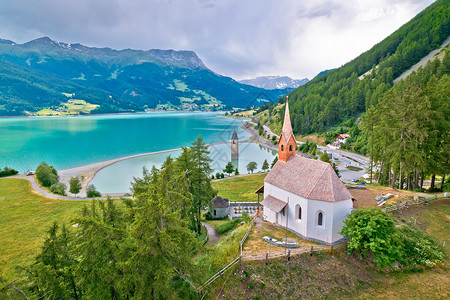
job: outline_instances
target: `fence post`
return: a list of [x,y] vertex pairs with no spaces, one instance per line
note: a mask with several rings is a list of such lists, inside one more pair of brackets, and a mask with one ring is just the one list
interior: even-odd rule
[[330,249],[331,255],[333,252],[333,246],[332,244]]
[[241,254],[239,258],[240,260],[241,269],[243,267],[243,263],[242,256]]
[[311,257],[313,254],[313,246],[311,246],[310,255]]
[[269,261],[268,255],[270,254],[266,253],[266,265],[268,265]]
[[290,256],[291,250],[288,250],[287,261],[288,265],[290,262]]

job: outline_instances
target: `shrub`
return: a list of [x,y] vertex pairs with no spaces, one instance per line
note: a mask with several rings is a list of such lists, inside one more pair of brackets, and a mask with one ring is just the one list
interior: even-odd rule
[[221,175],[218,171],[216,174],[216,178],[219,179],[221,178]]
[[224,173],[221,173],[220,176],[220,178],[224,178]]
[[414,228],[410,223],[408,226],[403,226],[398,229],[400,233],[402,240],[403,247],[402,248],[403,252],[400,261],[402,264],[407,266],[424,265],[428,267],[432,267],[433,266],[444,259],[444,251],[439,247],[436,244],[431,238],[418,229]]
[[360,259],[367,257],[370,252],[376,264],[380,267],[385,266],[389,266],[399,258],[399,248],[397,244],[399,239],[395,230],[395,220],[387,214],[376,208],[364,208],[355,210],[348,218],[344,220],[344,225],[340,233],[344,236],[351,238],[347,245],[347,252],[349,255],[354,252],[360,255]]
[[[229,221],[218,225],[214,226],[218,234],[222,234],[234,229],[235,228],[237,227],[240,222],[245,221],[247,220],[243,218],[245,213],[244,212],[243,217],[232,220]],[[248,219],[251,219],[249,216]],[[248,214],[247,215],[248,217]]]
[[10,176],[18,174],[18,171],[14,169],[9,168],[5,166],[3,170],[0,169],[0,177],[3,177]]
[[101,194],[96,188],[93,184],[89,184],[87,187],[87,197],[99,197],[103,196]]
[[63,183],[56,183],[52,185],[49,188],[50,191],[55,194],[66,196],[66,192],[67,186]]
[[212,215],[210,211],[206,211],[208,212],[204,213],[204,215],[203,215],[206,220],[211,220],[213,219]]
[[444,260],[444,252],[431,238],[427,236],[420,230],[415,228],[410,224],[396,228],[394,219],[377,208],[367,208],[363,209],[358,209],[349,216],[344,222],[341,234],[350,238],[347,246],[348,250],[348,254],[355,252],[360,255],[361,259],[371,254],[378,267],[389,266],[394,262],[397,261],[406,266],[424,265],[429,267],[433,266],[438,262]]
[[53,166],[49,166],[47,163],[43,162],[37,167],[35,174],[37,179],[39,183],[45,187],[49,187],[52,185],[57,183],[58,178],[56,169]]

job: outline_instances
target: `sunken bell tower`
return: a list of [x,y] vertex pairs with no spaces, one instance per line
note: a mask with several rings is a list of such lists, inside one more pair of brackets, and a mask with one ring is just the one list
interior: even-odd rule
[[234,130],[234,131],[231,138],[231,161],[237,161],[239,157],[239,142],[236,130]]
[[292,156],[294,156],[296,152],[296,141],[293,132],[290,119],[288,100],[288,96],[286,96],[285,112],[284,121],[278,144],[278,160],[286,162]]

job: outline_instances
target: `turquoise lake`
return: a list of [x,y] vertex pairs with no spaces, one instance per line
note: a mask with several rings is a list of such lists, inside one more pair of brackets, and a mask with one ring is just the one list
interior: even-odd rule
[[[56,170],[61,170],[137,154],[178,148],[182,146],[188,146],[200,134],[207,144],[229,142],[232,133],[235,128],[241,141],[249,139],[249,133],[241,128],[242,120],[219,117],[217,112],[192,113],[188,112],[162,112],[154,113],[69,117],[15,118],[0,118],[0,165],[14,168],[22,173],[29,169],[34,170],[43,161],[55,166]],[[143,166],[160,165],[168,155],[177,156],[177,151],[158,155],[150,155],[123,161],[105,168],[98,173],[93,182],[99,185],[100,192],[114,192],[103,183],[108,176],[115,176],[122,184],[120,192],[127,192],[130,179],[141,174]],[[245,172],[246,161],[257,161],[259,170],[265,158],[270,162],[276,153],[254,144],[242,143],[240,149],[240,159],[239,168],[241,173]],[[230,156],[229,144],[211,147],[211,156],[214,161],[213,168],[218,171],[227,163]]]

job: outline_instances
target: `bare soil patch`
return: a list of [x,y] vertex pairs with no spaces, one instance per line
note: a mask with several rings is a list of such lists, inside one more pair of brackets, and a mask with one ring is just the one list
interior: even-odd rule
[[[403,198],[401,201],[395,201],[398,200],[398,195],[399,194],[398,190],[389,187],[375,186],[367,186],[367,189],[348,189],[351,194],[357,201],[354,202],[354,208],[365,207],[375,207],[378,205],[375,199],[376,196],[386,193],[390,193],[395,196],[387,201],[393,202],[392,201],[398,202],[405,201]],[[402,190],[402,196],[407,195]]]

